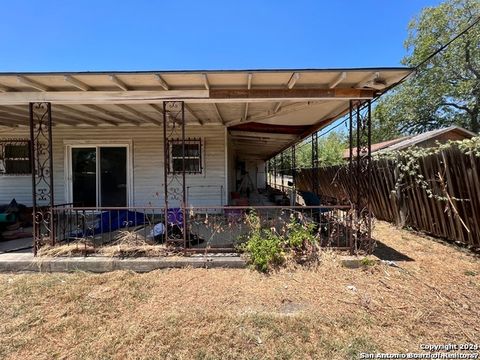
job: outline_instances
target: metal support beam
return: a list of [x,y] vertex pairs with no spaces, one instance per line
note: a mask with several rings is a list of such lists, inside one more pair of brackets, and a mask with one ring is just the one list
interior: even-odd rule
[[319,173],[318,168],[318,130],[311,135],[311,156],[312,178],[312,192],[317,195],[318,195],[318,182],[319,184],[318,177]]
[[367,235],[368,241],[368,252],[372,254],[374,247],[372,236],[372,221],[373,213],[371,207],[372,181],[372,169],[371,146],[372,137],[371,139],[372,132],[371,111],[371,102],[369,99],[367,102],[367,166],[367,175],[366,173],[367,181],[367,187],[366,191],[367,197],[366,205],[368,213]]
[[293,178],[293,181],[295,181],[296,167],[296,145],[293,145],[291,149],[291,169],[292,169],[291,173]]
[[[362,102],[352,103],[350,121],[351,125],[350,132],[350,153],[349,166],[351,174],[355,176],[356,189],[350,192],[355,204],[356,228],[355,242],[351,252],[355,252],[361,249],[370,253],[374,250],[374,246],[372,238],[372,224],[371,197],[371,184],[372,178],[371,171],[371,101]],[[355,154],[353,154],[353,146],[352,142],[355,134],[356,149]],[[354,116],[356,121],[356,134],[353,133],[353,120]]]
[[269,161],[265,162],[264,168],[265,184],[265,189],[267,189],[268,185],[268,168],[269,162],[267,162]]
[[29,103],[30,127],[30,157],[32,177],[33,228],[33,236],[34,254],[36,254],[39,247],[48,239],[51,245],[55,245],[54,213],[53,215],[54,197],[53,162],[52,139],[52,124],[51,103]]
[[276,186],[274,186],[276,189],[277,181],[277,165],[278,167],[277,161],[277,157],[276,155],[273,159],[273,165],[274,163],[273,172],[274,182],[272,183]]
[[281,187],[283,193],[284,191],[284,168],[285,170],[284,161],[284,155],[283,151],[280,155],[281,171]]
[[295,206],[296,202],[296,148],[295,144],[294,144],[291,149],[291,170],[292,182],[291,197],[292,195],[291,204],[293,206]]
[[272,184],[272,159],[269,159],[268,162],[268,184],[271,188]]
[[349,165],[350,171],[352,171],[353,161],[353,107],[352,100],[350,100],[349,103]]

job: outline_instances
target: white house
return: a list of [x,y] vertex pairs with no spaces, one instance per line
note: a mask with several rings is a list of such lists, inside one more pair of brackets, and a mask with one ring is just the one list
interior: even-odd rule
[[[323,69],[212,71],[172,71],[37,73],[0,73],[0,204],[16,200],[29,206],[81,203],[84,207],[163,207],[168,186],[174,192],[169,204],[191,206],[224,206],[231,202],[231,195],[241,184],[241,178],[247,174],[256,188],[266,187],[265,161],[347,113],[352,105],[372,99],[408,75],[411,68],[370,68],[366,69]],[[32,166],[36,176],[32,178]]]

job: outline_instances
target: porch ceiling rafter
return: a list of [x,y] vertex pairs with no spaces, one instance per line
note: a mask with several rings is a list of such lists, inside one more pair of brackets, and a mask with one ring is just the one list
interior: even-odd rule
[[362,88],[366,87],[373,88],[382,88],[386,86],[386,81],[381,77],[380,72],[375,72],[372,74],[367,76],[361,81],[356,85],[356,88]]
[[122,115],[108,110],[100,106],[91,104],[81,104],[86,107],[91,108],[90,109],[100,113],[109,117],[115,119],[115,120],[107,120],[105,119],[104,121],[116,126],[120,125],[120,123],[116,121],[118,119],[125,121],[126,123],[130,123],[136,125],[140,125],[140,121],[134,120],[130,118],[125,117]]
[[[148,116],[137,110],[132,108],[127,105],[121,104],[114,105],[126,112],[131,114],[138,118],[142,119],[144,121],[158,125],[161,125],[161,121],[159,121]],[[94,91],[94,88],[79,80],[71,76],[65,76],[63,79],[83,91]],[[125,91],[131,90],[128,86],[114,75],[111,75],[109,78],[114,84]],[[130,120],[127,122],[131,122],[137,125],[141,123],[134,120]],[[112,125],[118,125],[117,121]],[[118,118],[128,119],[124,117],[120,117]],[[102,113],[106,114],[105,112]]]
[[204,123],[195,113],[191,108],[190,106],[189,106],[185,103],[184,105],[185,109],[196,122],[200,125],[204,125]]
[[[300,78],[300,74],[297,72],[293,72],[288,82],[287,83],[287,87],[288,89],[292,89]],[[278,112],[281,108],[282,106],[282,102],[280,101],[276,103],[274,108],[273,111],[274,114]]]
[[56,114],[59,112],[69,116],[73,119],[77,119],[80,122],[91,125],[96,126],[101,124],[102,122],[110,125],[117,126],[118,122],[107,120],[109,119],[103,119],[97,115],[93,116],[90,114],[83,111],[78,110],[70,106],[62,105],[56,105],[52,111],[54,113],[52,121],[55,121]]
[[170,90],[170,86],[168,84],[159,74],[155,74],[154,77],[155,79],[164,90]]
[[4,111],[0,111],[0,117],[6,121],[6,122],[10,121],[11,127],[15,124],[12,124],[11,120],[13,119],[17,121],[19,125],[24,126],[28,126],[29,124],[28,112],[26,117],[25,114],[16,114],[9,112]]
[[[247,102],[246,101],[245,105],[243,118],[240,119],[240,122],[245,121],[248,119],[248,115],[249,103]],[[247,76],[247,89],[250,90],[252,85],[253,77],[253,73],[248,73]]]
[[[163,89],[167,91],[171,89],[169,85],[159,74],[154,74],[155,79]],[[198,117],[187,104],[184,104],[184,107],[193,119],[200,125],[204,125],[203,121],[198,118]],[[148,104],[152,107],[153,107],[163,115],[163,111],[158,105],[154,104]]]
[[[283,141],[287,140],[291,140],[296,137],[296,133],[276,132],[269,133],[260,131],[258,130],[253,129],[249,130],[234,130],[230,131],[232,137],[237,138],[243,137],[248,138],[259,138],[278,139]],[[281,125],[280,128],[284,128]]]
[[[62,113],[68,113],[67,118],[60,116],[55,116],[55,119],[52,119],[53,124],[57,123],[61,123],[69,125],[74,126],[84,123],[88,125],[96,125],[99,123],[88,119],[88,115],[62,105],[57,105],[55,109]],[[51,91],[49,87],[36,81],[34,81],[23,76],[17,76],[17,80],[18,82],[33,88],[43,93]],[[70,76],[70,77],[65,76],[64,79],[75,85],[77,87],[82,87],[85,89],[87,85]],[[79,117],[70,115],[74,112],[81,117]],[[111,123],[112,125],[116,125],[116,123]],[[29,116],[27,111],[27,118]]]
[[282,152],[300,141],[311,134],[320,129],[326,126],[336,119],[342,116],[349,111],[347,109],[345,110],[344,104],[341,104],[325,116],[318,120],[306,130],[297,136],[295,139],[284,146],[278,151],[277,151],[275,155]]
[[[55,110],[56,115],[52,120],[53,125],[62,124],[72,126],[76,126],[82,122],[88,125],[92,125],[93,126],[98,124],[98,122],[88,120],[80,119],[77,117],[73,117],[69,114],[65,117],[65,110],[60,107],[56,107]],[[14,118],[22,122],[22,125],[29,126],[29,112],[27,107],[21,106],[10,106],[4,108],[3,113],[8,114],[12,119]]]
[[[214,102],[213,104],[215,112],[219,120],[222,125],[225,125],[225,121],[223,117],[217,104],[217,103]],[[202,76],[204,85],[206,89],[206,90],[210,91],[211,87],[208,79],[208,75],[205,73],[203,73]]]
[[20,126],[28,126],[29,124],[29,117],[28,108],[14,107],[5,107],[0,110],[0,115],[3,119],[10,120],[14,119],[18,121]]
[[318,120],[312,125],[304,132],[300,135],[300,139],[302,139],[314,132],[325,126],[326,126],[336,119],[342,116],[349,111],[348,110],[347,108],[345,111],[345,107],[344,104],[341,104],[328,113],[327,115]]
[[311,106],[311,102],[307,102],[303,103],[294,103],[283,106],[275,115],[271,110],[269,110],[250,116],[247,121],[232,121],[227,124],[229,127],[238,125],[239,124],[255,122],[274,118],[278,116],[288,114],[305,109]]
[[92,89],[90,86],[83,82],[77,79],[72,76],[68,75],[66,75],[65,77],[64,75],[64,80],[72,85],[77,88],[83,91],[91,91]]
[[2,84],[0,84],[0,92],[9,92],[13,91],[12,89]]
[[9,117],[6,118],[2,116],[0,116],[0,125],[10,128],[15,128],[20,126],[21,125],[17,124],[11,122],[11,118]]
[[49,87],[36,81],[31,80],[23,76],[19,75],[17,77],[17,82],[18,82],[29,87],[36,89],[42,92],[46,92],[50,90]]
[[131,89],[121,80],[116,76],[114,75],[110,75],[109,78],[112,83],[119,88],[124,91],[127,91]]
[[[93,89],[92,87],[81,81],[69,75],[65,75],[67,76],[64,76],[64,80],[79,89],[83,91],[92,91]],[[58,106],[56,107],[59,107],[65,111],[84,117],[87,116],[83,112],[76,109],[75,108],[63,105],[62,107]],[[118,126],[118,122],[107,119],[100,117],[99,118],[103,122],[114,126]]]
[[[159,113],[163,115],[163,109],[157,104],[149,104],[149,106]],[[179,124],[181,124],[181,121],[173,119],[171,120],[174,121]],[[203,125],[203,121],[202,123],[199,119],[198,122],[201,125]],[[185,110],[187,110],[187,106],[185,103],[184,106]],[[196,116],[192,113],[189,113],[193,116],[191,117],[195,117]],[[167,117],[169,117],[169,115],[167,112]]]
[[117,104],[116,106],[121,109],[138,117],[145,121],[158,125],[162,125],[162,122],[158,120],[154,119],[135,109],[130,107],[130,106],[122,104]]
[[346,72],[342,72],[329,84],[329,88],[332,89],[337,87],[342,81],[346,79],[347,74]]
[[257,142],[263,142],[267,144],[268,145],[269,144],[273,146],[276,143],[280,144],[284,144],[285,143],[285,139],[278,139],[266,137],[250,137],[237,136],[233,137],[233,139],[234,143],[239,141],[243,144],[244,143],[250,143],[254,144]]

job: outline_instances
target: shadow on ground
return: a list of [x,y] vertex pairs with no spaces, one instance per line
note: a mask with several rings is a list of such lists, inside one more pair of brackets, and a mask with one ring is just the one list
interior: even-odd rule
[[376,247],[373,253],[375,256],[382,260],[391,261],[415,261],[412,258],[383,243],[383,242],[376,240]]

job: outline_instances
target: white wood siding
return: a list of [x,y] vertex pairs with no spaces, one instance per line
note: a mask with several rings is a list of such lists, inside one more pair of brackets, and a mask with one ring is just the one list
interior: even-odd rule
[[[164,190],[163,163],[163,136],[161,127],[97,128],[78,128],[56,127],[53,131],[53,152],[55,203],[67,202],[66,193],[66,163],[65,154],[66,144],[70,141],[97,141],[101,144],[102,140],[131,143],[133,182],[132,206],[162,206]],[[204,169],[202,174],[186,175],[186,184],[189,188],[189,205],[196,206],[214,206],[221,205],[221,200],[225,205],[225,181],[226,177],[225,160],[225,130],[223,126],[194,126],[186,129],[186,137],[202,137],[202,144]],[[16,176],[0,175],[0,203],[9,203],[13,197],[19,202],[31,206],[31,176]],[[0,133],[0,139],[11,138],[29,138],[28,129],[4,132]]]

